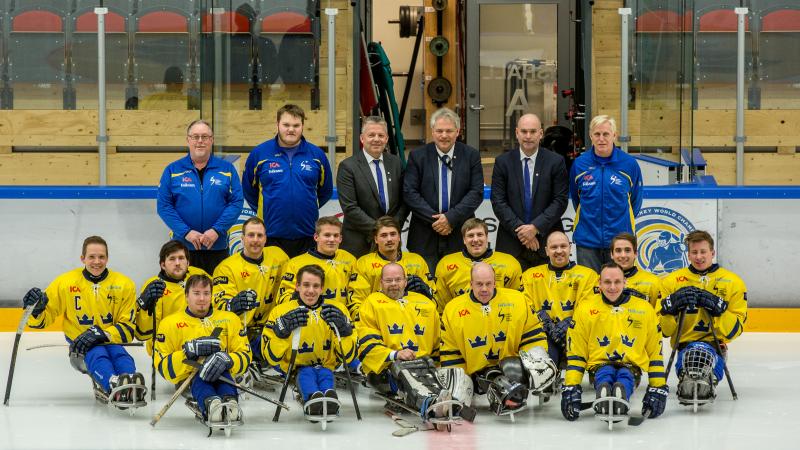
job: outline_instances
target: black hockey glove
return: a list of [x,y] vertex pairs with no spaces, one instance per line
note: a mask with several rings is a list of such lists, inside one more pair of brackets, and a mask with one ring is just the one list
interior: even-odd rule
[[199,372],[199,377],[206,382],[215,382],[229,369],[233,366],[233,361],[229,354],[225,352],[219,351],[206,358]]
[[137,304],[141,310],[152,312],[158,299],[162,297],[166,288],[165,282],[160,278],[152,281],[147,285],[141,294],[137,299]]
[[537,316],[541,323],[544,331],[547,336],[552,338],[553,333],[554,329],[554,324],[552,319],[549,315],[546,310],[540,310],[537,312]]
[[81,356],[86,355],[89,350],[98,345],[109,341],[108,337],[104,331],[97,325],[94,325],[89,328],[76,337],[71,346],[70,353],[75,353]]
[[433,292],[431,288],[423,281],[423,279],[416,275],[408,275],[407,280],[406,293],[410,292],[414,292],[423,295],[431,300],[433,297]]
[[677,315],[681,311],[694,306],[696,303],[696,289],[692,286],[684,286],[662,300],[661,311],[662,315]]
[[227,307],[228,310],[238,315],[242,313],[256,308],[258,303],[257,300],[257,293],[251,289],[250,289],[239,292],[236,296],[228,300]]
[[566,337],[568,329],[574,325],[574,321],[570,316],[564,319],[557,322],[553,327],[553,334],[551,338],[555,344],[562,345],[566,342]]
[[728,306],[728,302],[712,293],[708,291],[700,289],[697,289],[696,293],[697,297],[697,306],[704,308],[710,314],[715,317],[718,317],[726,311]]
[[578,385],[566,385],[562,387],[562,394],[561,405],[562,415],[569,421],[574,421],[578,419],[581,409],[582,386]]
[[304,326],[308,323],[308,309],[303,307],[299,307],[291,311],[276,319],[273,328],[275,335],[279,338],[284,339],[289,337],[294,329]]
[[38,288],[33,287],[25,295],[23,299],[23,308],[26,308],[30,306],[34,306],[32,312],[32,316],[37,317],[44,311],[49,300],[45,292],[42,291]]
[[187,358],[191,360],[196,360],[200,357],[211,355],[221,350],[221,343],[219,338],[210,336],[204,336],[206,337],[201,337],[188,341],[183,344],[183,349]]
[[648,386],[646,393],[643,399],[643,403],[642,412],[643,416],[650,418],[655,418],[661,415],[664,411],[669,391],[668,386],[665,385],[660,387],[656,387]]
[[343,312],[333,305],[329,304],[323,304],[321,308],[321,316],[327,323],[338,330],[341,337],[347,337],[353,334],[353,327],[351,323]]

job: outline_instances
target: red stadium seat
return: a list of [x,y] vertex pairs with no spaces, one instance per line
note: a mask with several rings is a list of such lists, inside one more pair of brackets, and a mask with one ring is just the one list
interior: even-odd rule
[[[720,9],[711,11],[704,14],[700,17],[698,31],[703,32],[731,32],[735,33],[737,30],[737,16],[732,8],[730,9]],[[749,32],[749,19],[746,15],[745,20],[745,30]]]
[[311,18],[303,14],[295,12],[281,12],[264,17],[262,21],[261,28],[261,33],[311,33]]
[[56,13],[44,10],[33,10],[20,13],[12,19],[12,32],[34,32],[57,33],[62,33],[63,29],[62,18]]
[[800,31],[800,10],[791,10],[785,9],[771,12],[762,18],[762,31],[767,32],[796,32]]
[[[96,33],[97,31],[97,15],[93,12],[86,12],[77,18],[76,22],[75,31],[83,33],[85,32]],[[105,21],[105,31],[111,33],[125,33],[125,19],[119,14],[110,11],[106,14]]]
[[166,11],[154,11],[146,14],[139,18],[137,28],[137,32],[148,33],[188,33],[188,17],[174,12]]
[[249,21],[247,17],[241,14],[234,12],[226,11],[220,15],[219,22],[220,29],[214,29],[215,23],[215,18],[213,14],[207,14],[202,17],[202,32],[205,33],[215,32],[238,33],[249,33]]

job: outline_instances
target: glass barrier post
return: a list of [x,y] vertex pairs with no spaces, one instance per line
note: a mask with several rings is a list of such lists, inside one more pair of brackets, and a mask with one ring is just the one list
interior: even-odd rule
[[627,152],[630,139],[628,132],[629,83],[629,19],[632,12],[632,8],[619,8],[618,11],[621,17],[621,64],[620,87],[620,131],[618,136],[618,140],[623,151]]
[[746,139],[744,132],[744,75],[745,27],[745,19],[749,9],[745,7],[738,7],[734,10],[737,17],[737,79],[736,102],[736,134],[734,139],[736,144],[736,179],[739,186],[744,185],[744,173],[743,169],[744,153],[744,143]]
[[[335,78],[335,44],[336,40],[335,33],[335,19],[338,12],[338,8],[326,8],[325,13],[328,17],[328,41],[327,45],[328,51],[328,116],[328,133],[325,137],[328,149],[328,156],[329,162],[333,171],[331,179],[336,180],[336,144],[337,140],[335,119],[336,113]],[[359,13],[355,10],[354,13]]]
[[93,12],[97,15],[97,35],[98,87],[98,132],[97,137],[99,157],[99,185],[104,187],[107,183],[107,143],[108,139],[106,123],[106,70],[105,66],[106,62],[105,53],[105,17],[108,12],[108,8],[104,7],[96,7]]

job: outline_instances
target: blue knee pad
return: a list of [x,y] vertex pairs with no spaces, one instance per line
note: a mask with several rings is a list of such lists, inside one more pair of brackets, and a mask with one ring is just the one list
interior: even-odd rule
[[626,400],[630,398],[633,393],[635,385],[635,378],[631,370],[626,367],[616,367],[610,364],[599,367],[595,372],[594,377],[594,383],[595,389],[599,389],[599,385],[606,383],[613,384],[617,382],[621,383],[625,388]]
[[98,345],[90,349],[85,356],[84,359],[88,373],[97,383],[101,385],[106,392],[110,391],[109,381],[111,376],[126,373],[131,374],[136,371],[133,359],[122,346],[110,344],[108,345]]

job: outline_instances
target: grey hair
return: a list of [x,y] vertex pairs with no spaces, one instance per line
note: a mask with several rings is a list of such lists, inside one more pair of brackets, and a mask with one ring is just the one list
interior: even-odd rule
[[437,121],[444,118],[450,120],[454,124],[456,129],[460,129],[461,125],[461,121],[459,116],[452,110],[448,108],[444,107],[435,111],[431,116],[430,121],[430,126],[432,130],[434,128]]
[[375,124],[383,126],[384,131],[388,131],[387,123],[382,117],[378,116],[368,116],[363,118],[363,121],[361,131],[362,135],[366,131],[366,127],[369,125]]
[[200,124],[207,126],[211,131],[213,135],[213,129],[210,123],[205,120],[201,119],[200,119],[192,121],[188,126],[187,129],[187,136],[189,133],[193,126]]

